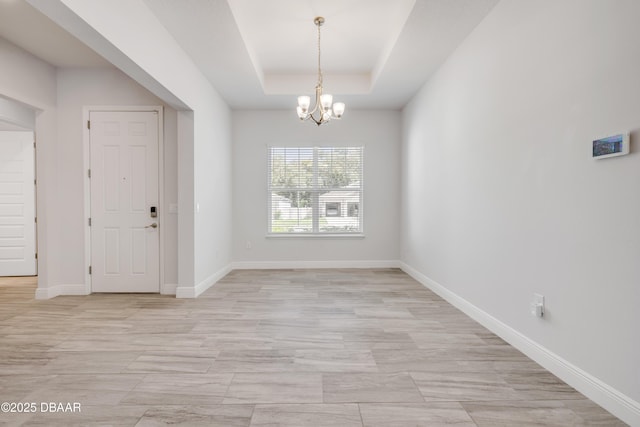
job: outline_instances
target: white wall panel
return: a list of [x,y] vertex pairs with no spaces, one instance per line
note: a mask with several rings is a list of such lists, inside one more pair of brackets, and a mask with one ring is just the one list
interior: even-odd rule
[[[146,153],[146,147],[142,146],[134,146],[130,148],[130,166],[131,170],[129,175],[131,190],[131,200],[130,204],[132,212],[147,212],[147,203],[146,186],[147,180],[145,175],[147,154]],[[141,136],[145,134],[137,134]]]
[[103,240],[104,244],[104,248],[103,252],[105,257],[104,264],[105,275],[120,275],[121,271],[120,266],[120,259],[121,255],[120,246],[121,248],[120,239],[120,230],[117,228],[105,228]]

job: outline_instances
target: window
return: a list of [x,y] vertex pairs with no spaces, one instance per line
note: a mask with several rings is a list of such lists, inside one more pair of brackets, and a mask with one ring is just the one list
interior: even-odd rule
[[269,204],[268,233],[273,234],[362,234],[362,193],[363,147],[270,147],[268,154],[269,165],[268,196]]
[[327,202],[326,205],[326,212],[325,216],[330,217],[337,217],[341,216],[340,202]]

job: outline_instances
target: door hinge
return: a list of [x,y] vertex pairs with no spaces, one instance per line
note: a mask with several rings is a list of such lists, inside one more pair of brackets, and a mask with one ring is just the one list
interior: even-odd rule
[[89,266],[89,275],[93,274],[92,273],[92,266]]
[[87,120],[87,129],[90,129],[90,120]]
[[91,169],[88,169],[88,178],[91,178]]
[[88,226],[91,226],[92,225],[92,221],[91,218],[88,218]]
[[38,255],[39,254],[35,253],[35,259],[38,259]]
[[37,217],[34,217],[34,222],[37,223]]

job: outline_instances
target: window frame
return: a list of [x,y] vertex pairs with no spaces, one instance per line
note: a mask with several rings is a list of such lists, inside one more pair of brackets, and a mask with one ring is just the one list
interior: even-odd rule
[[[363,213],[364,197],[364,145],[319,146],[267,145],[267,151],[267,231],[267,238],[299,238],[303,237],[320,238],[332,237],[349,238],[364,238],[364,217]],[[310,231],[290,232],[272,232],[273,218],[273,210],[272,201],[274,190],[272,186],[272,157],[273,149],[300,149],[313,151],[313,186],[309,188],[302,188],[290,187],[286,190],[311,193],[312,226]],[[355,231],[320,231],[320,218],[326,216],[321,212],[320,199],[322,187],[318,185],[319,172],[318,163],[318,152],[323,149],[360,149],[360,156],[359,185],[357,189],[359,193],[359,198],[357,203],[359,207],[357,216],[340,215],[340,217],[349,218],[358,218],[359,230]],[[330,191],[351,191],[346,189],[334,189]]]

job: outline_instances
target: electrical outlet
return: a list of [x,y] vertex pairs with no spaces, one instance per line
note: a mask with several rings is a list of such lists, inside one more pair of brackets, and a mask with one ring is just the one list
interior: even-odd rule
[[544,296],[540,294],[534,294],[533,296],[533,300],[530,306],[530,311],[533,316],[538,317],[543,317],[544,315],[545,308],[544,301]]

